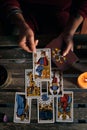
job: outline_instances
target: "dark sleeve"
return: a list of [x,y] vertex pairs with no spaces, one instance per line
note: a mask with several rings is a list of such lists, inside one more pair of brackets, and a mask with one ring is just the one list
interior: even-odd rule
[[83,18],[87,17],[87,0],[76,0],[77,2],[77,13],[81,15]]
[[22,11],[20,9],[20,5],[18,1],[19,0],[0,0],[0,15],[3,19],[3,16],[5,18],[9,16],[11,14],[15,12],[16,14],[18,11]]
[[83,16],[83,18],[87,17],[87,0],[80,0],[80,4],[78,9],[78,13]]

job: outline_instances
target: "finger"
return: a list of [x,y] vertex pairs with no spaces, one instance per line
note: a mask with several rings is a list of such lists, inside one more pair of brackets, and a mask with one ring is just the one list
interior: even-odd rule
[[25,37],[23,38],[22,39],[19,44],[19,46],[23,49],[28,52],[32,52],[31,51],[27,45],[26,44],[26,38]]
[[40,40],[35,40],[35,46],[37,46],[39,41]]
[[72,51],[74,51],[74,47],[72,45],[71,50]]
[[36,45],[34,40],[34,36],[30,36],[32,37],[29,37],[28,42],[28,46],[31,51],[34,52],[36,51]]
[[31,52],[36,52],[36,46],[37,46],[39,41],[37,40],[36,39],[34,44],[31,43],[31,45],[28,41],[27,44],[29,48],[30,51],[31,49]]
[[27,45],[26,47],[26,43],[21,43],[20,46],[21,48],[28,52],[32,52],[29,48]]
[[71,49],[73,52],[73,42],[70,42],[64,52],[63,51],[63,56],[66,56],[69,52]]

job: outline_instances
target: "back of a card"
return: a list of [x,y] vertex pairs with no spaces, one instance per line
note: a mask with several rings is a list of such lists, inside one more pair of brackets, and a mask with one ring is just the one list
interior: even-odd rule
[[50,48],[51,50],[51,58],[53,63],[57,66],[59,70],[63,71],[67,69],[71,66],[78,61],[79,61],[79,59],[75,54],[74,52],[70,51],[69,52],[64,58],[61,53],[62,52],[64,48],[64,43],[63,45],[64,42],[62,36],[63,38],[62,34],[60,35],[58,35],[60,36],[56,38],[49,43],[46,47],[46,48]]

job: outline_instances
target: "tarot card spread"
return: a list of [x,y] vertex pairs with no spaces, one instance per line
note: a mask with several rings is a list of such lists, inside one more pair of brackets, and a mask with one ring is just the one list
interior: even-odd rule
[[42,81],[46,80],[45,81],[52,79],[51,78],[51,50],[48,48],[44,49],[37,49],[36,53],[33,54],[33,72],[34,76],[33,74],[35,80],[39,80],[38,79]]
[[56,70],[52,70],[51,75],[51,79],[52,80],[48,81],[48,96],[54,96],[54,97],[58,96],[62,96],[63,94],[63,76],[61,72]]
[[48,98],[47,93],[42,93],[42,97],[39,99],[38,100],[38,123],[54,123],[54,98],[53,97],[49,97]]
[[73,122],[73,92],[67,92],[69,91],[63,93],[65,94],[61,97],[58,97],[57,100],[56,113],[56,121],[59,122]]
[[14,114],[14,122],[19,123],[30,123],[31,109],[31,100],[30,99],[26,99],[25,97],[25,93],[20,93],[16,92],[15,97],[15,101]]
[[37,81],[34,81],[33,78],[33,70],[31,69],[25,69],[25,88],[26,98],[36,98],[40,97],[41,93],[41,83]]

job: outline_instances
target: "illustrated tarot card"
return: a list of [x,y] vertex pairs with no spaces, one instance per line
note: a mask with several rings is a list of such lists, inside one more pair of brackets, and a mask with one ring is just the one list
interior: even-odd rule
[[63,94],[63,76],[62,72],[55,69],[56,70],[52,70],[51,75],[51,79],[52,80],[48,81],[48,96],[54,96],[54,97],[58,96],[62,96]]
[[51,79],[51,50],[48,48],[44,49],[37,49],[35,54],[34,52],[33,55],[33,72],[34,76],[33,74],[35,80],[39,80],[38,79],[42,81],[44,81],[42,80],[46,81]]
[[61,97],[57,97],[56,113],[56,122],[73,122],[73,92],[69,91],[64,92],[64,95]]
[[30,123],[31,111],[31,99],[26,99],[25,94],[26,93],[16,92],[15,96],[15,100],[14,113],[14,122],[19,123]]
[[42,93],[41,99],[40,97],[37,101],[38,101],[38,123],[54,123],[54,98],[53,97],[49,97],[48,98],[47,93]]
[[41,94],[41,83],[38,81],[34,81],[33,78],[33,70],[31,69],[25,69],[25,88],[26,98],[39,98]]

